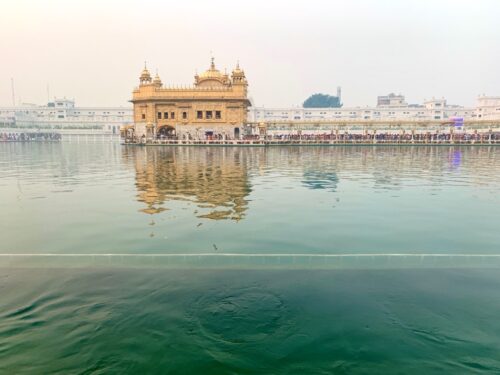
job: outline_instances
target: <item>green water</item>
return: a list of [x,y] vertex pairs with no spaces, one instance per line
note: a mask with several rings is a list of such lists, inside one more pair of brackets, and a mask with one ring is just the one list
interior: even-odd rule
[[500,148],[495,146],[377,147],[164,148],[128,147],[107,143],[85,143],[37,144],[0,143],[0,374],[76,373],[81,374],[166,373],[238,374],[243,373],[349,373],[500,373],[500,245]]

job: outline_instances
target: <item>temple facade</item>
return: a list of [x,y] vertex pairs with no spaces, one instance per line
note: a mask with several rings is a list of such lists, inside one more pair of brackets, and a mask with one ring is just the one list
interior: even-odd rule
[[194,85],[187,87],[164,86],[158,74],[152,78],[146,65],[140,76],[139,86],[134,90],[132,100],[133,106],[134,126],[130,129],[135,139],[148,141],[152,139],[166,137],[175,137],[179,139],[201,139],[212,138],[237,139],[244,134],[247,121],[248,108],[251,104],[247,96],[247,90],[248,84],[244,71],[237,65],[230,76],[226,73],[221,73],[215,66],[213,57],[209,69],[202,73],[194,75]]

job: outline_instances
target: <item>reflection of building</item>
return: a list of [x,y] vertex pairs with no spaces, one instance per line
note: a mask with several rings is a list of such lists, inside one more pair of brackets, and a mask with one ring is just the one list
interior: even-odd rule
[[124,152],[131,153],[135,163],[137,195],[139,201],[144,202],[147,207],[142,211],[153,215],[169,208],[162,206],[169,201],[190,201],[196,204],[196,215],[201,218],[239,220],[243,218],[247,207],[247,196],[251,190],[247,175],[246,165],[244,156],[237,149],[167,148],[134,148],[125,148]]
[[216,69],[213,58],[210,66],[211,67],[200,75],[196,74],[193,87],[165,87],[158,75],[153,79],[145,66],[140,77],[140,86],[133,91],[132,102],[134,106],[134,129],[136,137],[149,139],[163,135],[167,136],[172,135],[199,138],[219,134],[230,138],[239,137],[247,118],[247,109],[250,103],[247,97],[247,82],[244,71],[237,66],[232,72],[231,76]]
[[[123,155],[135,171],[137,197],[143,212],[153,215],[169,209],[175,210],[176,215],[191,206],[196,217],[217,220],[242,220],[249,209],[249,195],[252,189],[251,179],[255,179],[255,188],[266,189],[264,182],[274,180],[273,190],[266,203],[271,207],[274,203],[271,197],[275,194],[286,193],[288,188],[300,185],[304,189],[313,189],[319,194],[323,193],[341,195],[355,183],[362,189],[375,189],[381,191],[397,191],[407,186],[405,181],[411,176],[413,186],[444,187],[443,173],[459,168],[465,171],[480,168],[487,168],[491,173],[482,180],[466,182],[471,184],[491,182],[491,176],[499,176],[500,154],[495,146],[484,147],[466,146],[409,147],[403,146],[378,146],[370,147],[353,145],[344,147],[277,147],[263,148],[175,147],[123,147]],[[254,195],[262,196],[262,189]]]

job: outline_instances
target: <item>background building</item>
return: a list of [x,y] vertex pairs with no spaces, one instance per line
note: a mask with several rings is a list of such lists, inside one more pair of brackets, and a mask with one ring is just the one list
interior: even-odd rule
[[101,133],[106,134],[119,134],[120,127],[132,123],[132,109],[129,107],[75,107],[75,100],[65,99],[56,99],[43,106],[32,104],[23,104],[19,106],[11,107],[0,107],[0,125],[2,128],[21,129],[44,129],[69,131]]
[[397,95],[393,93],[383,96],[378,96],[377,99],[377,107],[394,107],[407,106],[407,104],[405,100],[405,98],[402,94]]
[[374,107],[367,106],[363,107],[321,108],[305,108],[299,107],[277,108],[254,107],[250,108],[249,117],[250,122],[280,121],[353,120],[406,120],[410,119],[421,120],[446,120],[458,117],[466,119],[476,119],[482,110],[484,117],[486,113],[491,120],[494,114],[500,115],[500,97],[479,97],[478,107],[465,107],[448,104],[445,98],[425,100],[423,104],[410,104],[406,103],[404,96],[400,95],[393,97],[389,96],[378,97],[378,105]]
[[500,96],[487,96],[483,95],[478,98],[478,103],[476,111],[477,117],[482,119],[489,120],[495,120],[500,119]]

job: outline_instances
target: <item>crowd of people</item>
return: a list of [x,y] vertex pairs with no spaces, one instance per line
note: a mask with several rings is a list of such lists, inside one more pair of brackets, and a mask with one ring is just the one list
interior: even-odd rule
[[[386,133],[365,134],[353,133],[345,133],[333,134],[329,133],[319,134],[275,134],[267,136],[265,140],[290,141],[328,141],[351,142],[402,142],[406,143],[411,142],[448,142],[452,141],[457,142],[484,141],[493,141],[500,140],[500,133],[474,133],[470,134],[466,133],[414,133]],[[252,135],[249,139],[254,139]]]
[[177,135],[170,135],[158,134],[155,139],[162,140],[207,140],[212,141],[233,140],[237,139],[226,134],[216,133],[206,134],[202,136],[198,135],[194,135],[190,133],[186,133],[179,136]]
[[20,132],[16,133],[10,132],[8,133],[0,133],[0,141],[8,142],[9,141],[25,142],[38,141],[60,141],[62,136],[58,133],[34,132]]
[[[222,134],[214,133],[195,136],[191,134],[173,135],[158,135],[152,143],[162,143],[162,141],[182,141],[205,142],[205,141],[217,143],[223,141],[250,141],[294,143],[305,141],[309,143],[316,141],[322,143],[328,142],[349,143],[452,143],[500,142],[500,132],[464,133],[435,132],[419,133],[403,132],[357,133],[341,132],[343,133],[337,133],[309,134],[305,133],[299,134],[285,133],[281,134],[277,133],[262,135],[253,134],[249,135],[242,135],[238,137],[232,137],[226,134]],[[143,136],[139,139],[135,138],[127,139],[132,142],[148,143],[152,141]]]

